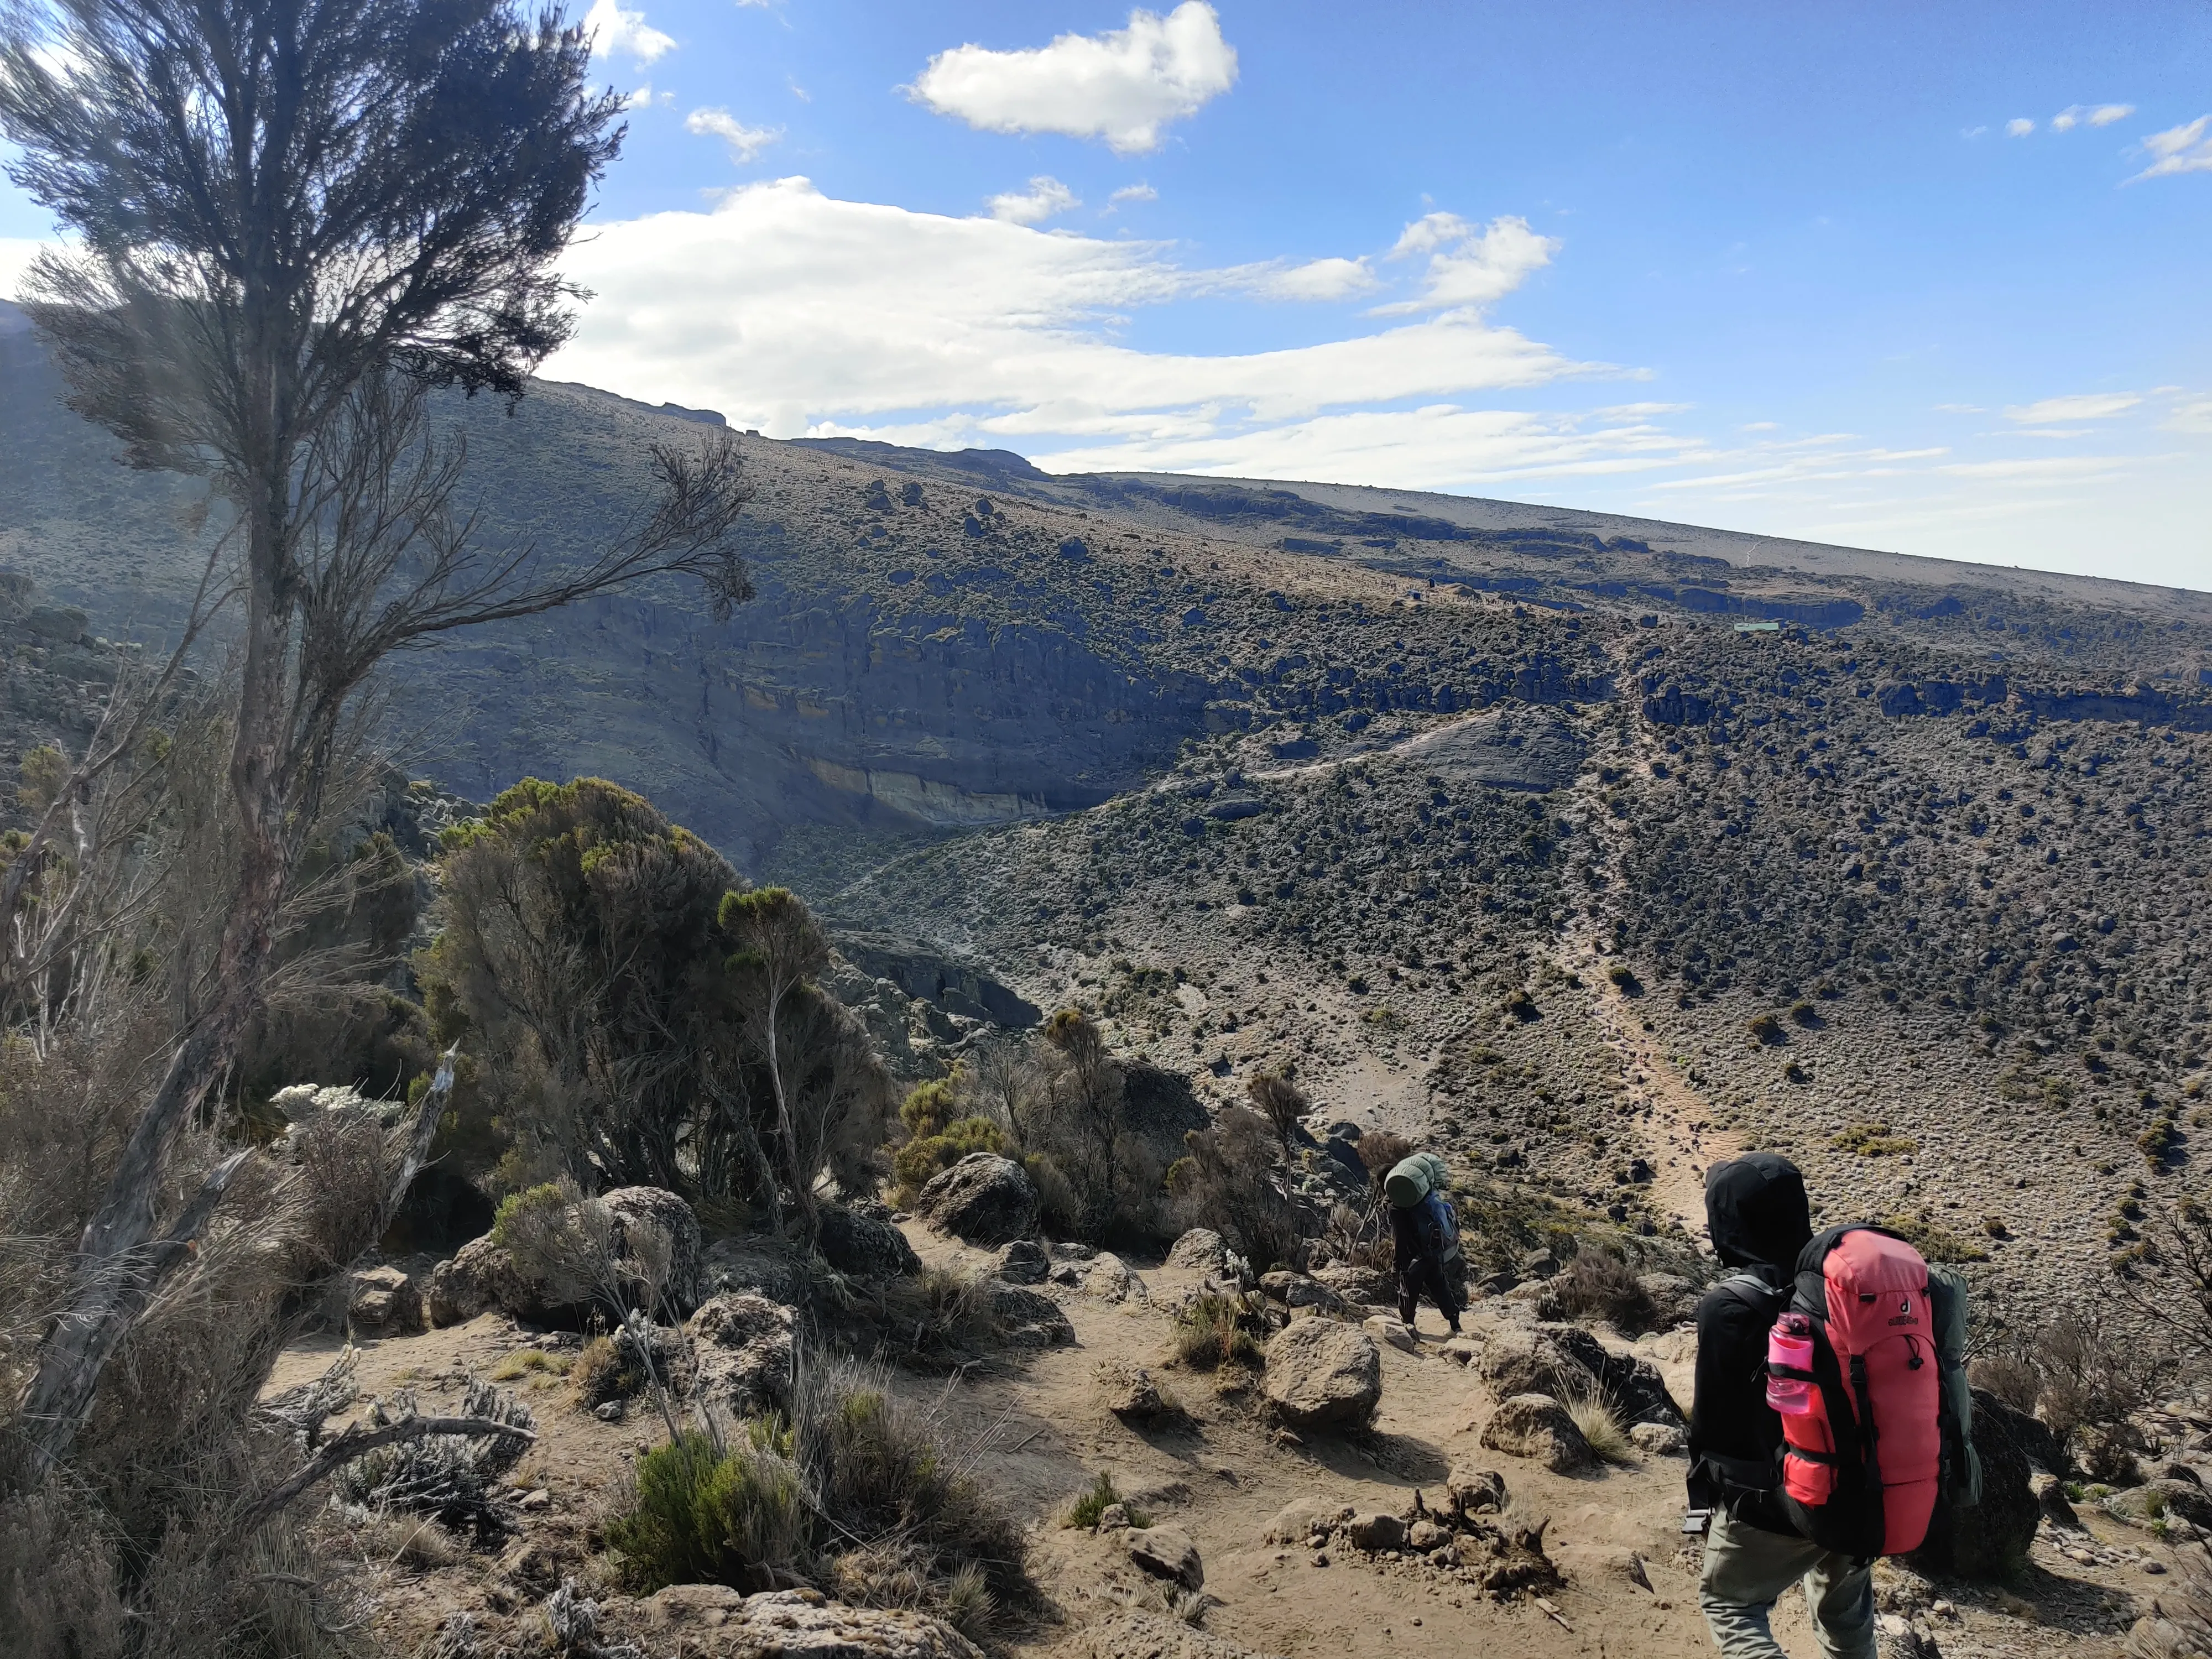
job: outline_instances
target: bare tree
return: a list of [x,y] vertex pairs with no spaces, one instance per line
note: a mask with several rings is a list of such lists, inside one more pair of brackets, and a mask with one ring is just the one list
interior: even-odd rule
[[819,1163],[809,1161],[795,1097],[800,1079],[792,1075],[785,1028],[787,1007],[829,962],[828,939],[802,901],[785,889],[772,887],[726,895],[720,908],[720,924],[739,947],[732,963],[739,978],[739,1004],[767,1066],[775,1109],[775,1154],[808,1237],[814,1236],[819,1218],[812,1192],[813,1173]]
[[[550,11],[532,23],[508,0],[61,0],[0,21],[0,128],[21,151],[9,175],[76,235],[77,252],[46,253],[32,268],[28,309],[57,353],[77,410],[118,435],[132,464],[198,474],[232,515],[242,607],[239,699],[228,774],[238,835],[234,884],[205,1002],[183,1011],[182,1036],[82,1237],[71,1296],[48,1334],[21,1405],[36,1474],[65,1454],[93,1402],[104,1364],[191,1242],[174,1227],[157,1240],[156,1200],[177,1136],[231,1063],[261,1000],[303,827],[316,817],[343,709],[383,658],[453,629],[542,611],[637,578],[675,571],[702,576],[718,609],[750,593],[728,538],[746,496],[731,441],[654,455],[660,502],[594,556],[561,566],[527,546],[488,549],[455,504],[462,455],[429,434],[423,399],[436,386],[520,397],[529,373],[573,331],[572,290],[552,267],[621,137],[618,97],[587,92],[588,41]],[[184,1212],[204,1221],[236,1167],[226,1162]]]
[[1290,1156],[1293,1136],[1302,1118],[1311,1109],[1311,1101],[1291,1079],[1285,1070],[1256,1072],[1246,1082],[1246,1096],[1272,1124],[1282,1145],[1286,1159]]

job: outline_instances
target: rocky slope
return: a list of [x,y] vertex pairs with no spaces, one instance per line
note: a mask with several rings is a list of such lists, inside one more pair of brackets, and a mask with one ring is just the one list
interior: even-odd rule
[[[2003,1277],[2088,1274],[2132,1239],[2126,1204],[2190,1183],[2208,1047],[2206,767],[2212,757],[2212,596],[1404,492],[1146,477],[1047,477],[1015,456],[742,438],[758,492],[744,533],[761,597],[723,625],[672,584],[463,638],[396,665],[410,767],[479,799],[521,775],[603,774],[642,791],[758,878],[790,880],[876,954],[866,971],[963,1015],[1079,1000],[1111,1019],[1120,1040],[1230,1096],[1249,1067],[1293,1062],[1323,1114],[1413,1129],[1654,1227],[1691,1208],[1705,1159],[1754,1139],[1790,1146],[1836,1212],[1905,1216]],[[38,580],[34,603],[80,607],[77,641],[20,644],[25,669],[66,675],[88,638],[160,631],[195,563],[190,485],[114,468],[106,443],[63,410],[35,340],[0,309],[0,563]],[[455,403],[491,532],[560,551],[617,533],[643,497],[647,444],[694,435],[696,416],[544,384],[515,411]]]

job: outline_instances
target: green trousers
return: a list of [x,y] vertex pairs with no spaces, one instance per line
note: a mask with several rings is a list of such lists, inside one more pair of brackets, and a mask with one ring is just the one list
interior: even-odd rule
[[1723,1511],[1715,1513],[1706,1543],[1699,1585],[1699,1604],[1723,1659],[1786,1659],[1771,1636],[1770,1617],[1773,1604],[1790,1587],[1802,1580],[1823,1659],[1877,1659],[1870,1567],[1806,1540],[1772,1534],[1735,1522]]

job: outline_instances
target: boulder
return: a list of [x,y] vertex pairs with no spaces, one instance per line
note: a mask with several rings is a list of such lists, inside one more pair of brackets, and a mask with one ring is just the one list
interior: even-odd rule
[[916,1203],[916,1212],[939,1231],[972,1244],[998,1245],[1030,1235],[1035,1225],[1038,1200],[1034,1184],[1019,1164],[996,1153],[978,1152],[967,1155],[927,1182]]
[[1448,1545],[1454,1536],[1449,1528],[1432,1520],[1424,1517],[1414,1522],[1406,1530],[1406,1547],[1422,1554],[1430,1553]]
[[1265,1395],[1280,1419],[1292,1429],[1366,1422],[1378,1404],[1382,1390],[1381,1361],[1373,1340],[1362,1331],[1327,1319],[1296,1320],[1273,1338],[1267,1349]]
[[2043,1518],[2057,1528],[2071,1531],[2081,1530],[2081,1524],[2065,1492],[2063,1484],[2054,1475],[2039,1471],[2031,1476],[2030,1485]]
[[1324,1313],[1334,1313],[1344,1308],[1341,1297],[1312,1276],[1279,1268],[1261,1276],[1259,1286],[1264,1295],[1291,1310],[1310,1310]]
[[2162,1477],[2112,1494],[2105,1503],[2109,1512],[2130,1520],[2148,1522],[2172,1516],[2201,1528],[2212,1529],[2212,1495],[2194,1481]]
[[1651,1307],[1650,1326],[1654,1330],[1666,1332],[1693,1319],[1700,1292],[1690,1281],[1677,1275],[1661,1273],[1640,1274],[1637,1282]]
[[1362,1327],[1378,1341],[1408,1353],[1418,1353],[1420,1350],[1419,1338],[1413,1328],[1393,1316],[1379,1314],[1369,1316]]
[[1559,1398],[1597,1388],[1599,1372],[1607,1357],[1601,1345],[1587,1332],[1571,1326],[1501,1327],[1488,1340],[1470,1368],[1497,1399],[1540,1393]]
[[757,1296],[723,1291],[705,1303],[695,1312],[686,1326],[694,1343],[697,1388],[703,1397],[743,1416],[787,1404],[793,1382],[794,1310]]
[[349,1284],[348,1324],[352,1332],[368,1336],[413,1334],[423,1328],[422,1297],[414,1281],[402,1270],[388,1266],[353,1273]]
[[1522,1394],[1504,1400],[1480,1433],[1480,1443],[1486,1448],[1537,1461],[1554,1474],[1585,1468],[1594,1460],[1591,1449],[1564,1406],[1556,1399],[1542,1394]]
[[1342,1532],[1352,1545],[1371,1553],[1401,1549],[1406,1542],[1407,1525],[1403,1519],[1396,1515],[1378,1511],[1358,1513],[1343,1524]]
[[1121,1303],[1134,1294],[1141,1304],[1146,1298],[1142,1285],[1116,1255],[1102,1251],[1095,1258],[1083,1281],[1083,1288],[1087,1294],[1111,1303]]
[[1640,1422],[1633,1425],[1629,1431],[1629,1437],[1635,1446],[1647,1455],[1667,1456],[1683,1455],[1686,1452],[1686,1438],[1683,1431],[1669,1424],[1656,1422]]
[[1167,1255],[1165,1264],[1170,1268],[1187,1269],[1217,1273],[1227,1269],[1230,1252],[1224,1241],[1218,1233],[1206,1228],[1193,1228],[1178,1237]]
[[1326,1535],[1352,1515],[1349,1506],[1310,1496],[1294,1500],[1276,1513],[1263,1533],[1263,1541],[1268,1544],[1304,1546],[1316,1535]]
[[1204,1573],[1200,1554],[1194,1542],[1183,1532],[1170,1527],[1158,1526],[1129,1531],[1126,1538],[1130,1562],[1148,1575],[1177,1583],[1186,1590],[1195,1591],[1203,1587]]
[[1498,1471],[1464,1462],[1452,1466],[1447,1477],[1446,1492],[1454,1511],[1463,1516],[1489,1512],[1504,1512],[1508,1504],[1508,1489],[1504,1476]]
[[1107,1410],[1125,1419],[1146,1423],[1182,1415],[1180,1408],[1162,1391],[1147,1370],[1115,1360],[1101,1363],[1095,1377],[1100,1402]]
[[[658,1277],[659,1294],[669,1312],[678,1317],[696,1310],[705,1296],[702,1241],[698,1221],[690,1205],[678,1194],[659,1188],[637,1186],[613,1189],[600,1195],[599,1202],[614,1223],[611,1242],[618,1260],[632,1266],[629,1276],[641,1293],[650,1278]],[[667,1259],[663,1274],[649,1275],[643,1264],[650,1254],[658,1267],[657,1253],[640,1249],[647,1231],[666,1241]]]
[[904,1235],[894,1224],[833,1206],[822,1211],[817,1241],[822,1255],[837,1272],[864,1279],[878,1280],[918,1273],[922,1263]]
[[1006,1245],[994,1259],[988,1270],[996,1277],[1012,1285],[1035,1285],[1043,1283],[1054,1266],[1043,1247],[1033,1239],[1018,1239]]
[[645,1610],[647,1626],[656,1632],[680,1632],[686,1636],[717,1630],[732,1620],[744,1618],[745,1593],[721,1584],[678,1584],[665,1587],[646,1600]]
[[1975,1445],[1982,1468],[1982,1502],[1972,1507],[1939,1499],[1923,1547],[1907,1559],[1917,1572],[1986,1580],[2009,1579],[2026,1562],[2042,1512],[2031,1482],[2032,1468],[2027,1448],[2036,1439],[2027,1425],[2045,1431],[2044,1425],[1982,1389],[1972,1390]]
[[1314,1278],[1345,1301],[1354,1304],[1388,1306],[1395,1304],[1396,1297],[1395,1276],[1379,1269],[1346,1265],[1335,1265],[1316,1269]]
[[994,1325],[1003,1340],[1014,1346],[1044,1347],[1074,1341],[1073,1326],[1058,1304],[1042,1291],[994,1280],[986,1281],[984,1292],[989,1298]]
[[503,1249],[488,1235],[465,1244],[454,1256],[436,1265],[430,1276],[428,1310],[432,1324],[444,1326],[464,1322],[495,1307],[517,1319],[536,1324],[553,1323],[562,1310],[550,1302],[544,1286],[521,1272]]

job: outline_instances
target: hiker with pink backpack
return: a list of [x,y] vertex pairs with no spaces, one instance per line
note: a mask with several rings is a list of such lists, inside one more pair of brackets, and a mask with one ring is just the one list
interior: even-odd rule
[[1786,1158],[1760,1152],[1713,1166],[1705,1181],[1709,1237],[1722,1261],[1734,1271],[1706,1293],[1697,1310],[1698,1345],[1690,1431],[1692,1529],[1708,1528],[1699,1601],[1720,1652],[1729,1659],[1784,1659],[1769,1626],[1773,1602],[1801,1580],[1826,1659],[1875,1659],[1872,1561],[1919,1548],[1938,1501],[1978,1502],[1980,1470],[1972,1447],[1971,1398],[1964,1371],[1966,1286],[1954,1273],[1929,1265],[1906,1240],[1873,1224],[1846,1224],[1814,1235],[1802,1175]]

